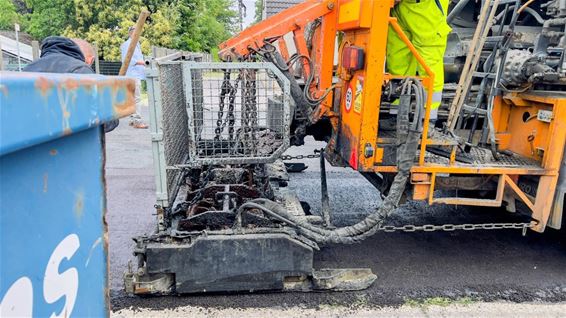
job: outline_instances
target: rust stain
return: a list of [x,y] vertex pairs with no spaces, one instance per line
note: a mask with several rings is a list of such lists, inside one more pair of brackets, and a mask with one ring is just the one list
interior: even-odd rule
[[[135,88],[135,84],[134,80],[127,79],[126,81],[122,80],[112,80],[116,81],[110,85],[112,89],[112,104],[115,114],[121,117],[129,115],[135,112],[135,100],[134,96]],[[124,91],[125,96],[123,101],[118,101],[117,98],[119,91]]]
[[48,173],[46,173],[48,172],[44,173],[43,178],[43,192],[46,193],[48,192]]
[[[72,76],[59,80],[55,80],[39,74],[27,73],[29,74],[17,74],[18,77],[29,78],[34,79],[34,85],[36,89],[44,98],[48,97],[55,91],[57,94],[61,111],[61,117],[63,134],[68,135],[72,133],[70,121],[74,108],[82,105],[77,105],[77,93],[80,88],[90,93],[94,91],[102,95],[106,89],[110,95],[113,113],[117,117],[124,117],[135,112],[135,100],[134,96],[135,88],[135,80],[113,77],[99,78],[101,77],[83,77],[79,78]],[[7,94],[7,87],[0,85],[0,93]]]
[[59,85],[60,87],[65,89],[68,90],[77,90],[79,87],[79,83],[77,80],[73,79],[69,79],[62,81]]
[[58,154],[58,153],[57,149],[51,149],[49,152],[51,156],[54,156]]
[[[59,91],[63,91],[67,93],[76,91],[77,89],[82,88],[89,92],[95,89],[102,91],[108,88],[110,89],[111,99],[112,105],[114,112],[117,116],[122,117],[129,115],[135,112],[135,99],[134,95],[135,89],[135,81],[130,79],[112,78],[107,78],[102,80],[90,78],[70,78],[58,84]],[[124,96],[122,101],[117,99],[120,93]],[[76,97],[73,93],[71,96],[72,102]],[[67,101],[66,107],[69,101]]]
[[38,89],[43,97],[48,97],[54,85],[53,81],[41,76],[36,79],[35,84],[36,89]]
[[76,96],[76,91],[79,86],[76,80],[69,79],[62,82],[57,86],[57,93],[62,114],[62,127],[64,135],[68,135],[73,132],[70,127],[70,121],[71,113],[69,109],[69,104],[70,106],[72,100],[74,100],[73,96]]

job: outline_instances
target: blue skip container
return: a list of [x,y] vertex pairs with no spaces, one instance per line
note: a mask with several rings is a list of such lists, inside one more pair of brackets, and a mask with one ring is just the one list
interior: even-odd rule
[[94,75],[0,72],[0,317],[47,317],[51,316],[70,317],[108,316],[108,238],[105,220],[106,205],[104,168],[105,156],[103,124],[111,120],[126,116],[134,111],[134,83],[131,79]]

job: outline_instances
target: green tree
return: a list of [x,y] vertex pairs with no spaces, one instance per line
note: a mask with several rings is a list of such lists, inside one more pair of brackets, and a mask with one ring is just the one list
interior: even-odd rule
[[170,3],[164,3],[156,9],[151,15],[144,30],[143,35],[152,45],[170,48],[174,48],[175,40],[176,26],[178,23],[180,15],[175,5]]
[[[141,0],[129,0],[125,1],[119,0],[92,1],[88,0],[73,0],[75,12],[74,19],[76,24],[70,24],[63,32],[64,36],[82,38],[97,45],[99,49],[99,55],[106,60],[120,60],[120,46],[127,38],[127,29],[135,23],[143,4]],[[147,52],[150,46],[145,38],[141,39],[142,47]]]
[[237,17],[237,13],[231,9],[231,4],[230,0],[180,0],[177,4],[177,8],[180,15],[178,26],[176,30],[175,48],[183,50],[212,52],[218,44],[227,39],[233,34],[236,28]]
[[68,0],[25,0],[25,3],[28,8],[30,13],[25,16],[26,20],[26,32],[30,34],[35,38],[40,39],[53,35],[61,35],[67,27],[74,28],[76,25],[74,18],[73,18],[75,14],[73,2]]
[[256,0],[255,3],[255,7],[254,24],[259,22],[262,21],[263,11],[264,1],[262,0]]
[[5,30],[12,30],[14,27],[14,23],[18,22],[19,18],[18,14],[17,14],[15,5],[13,4],[11,0],[0,0],[0,29]]
[[[10,12],[23,12],[27,24],[25,30],[39,40],[52,35],[61,35],[81,38],[98,45],[100,57],[106,60],[120,60],[120,46],[127,38],[127,28],[134,25],[141,9],[148,9],[151,13],[140,39],[142,50],[147,55],[152,45],[184,50],[213,52],[218,44],[231,36],[235,30],[238,14],[231,8],[233,0],[71,0],[13,0],[19,3],[18,7],[1,5],[0,9],[12,8]],[[0,0],[0,4],[6,1],[11,4],[10,0]],[[0,18],[7,16],[0,11]]]

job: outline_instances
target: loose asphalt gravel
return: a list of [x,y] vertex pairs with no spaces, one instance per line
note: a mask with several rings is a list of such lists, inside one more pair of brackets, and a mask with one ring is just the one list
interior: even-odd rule
[[[438,232],[430,233],[379,233],[361,244],[346,246],[328,246],[315,255],[315,268],[370,267],[379,279],[367,290],[356,292],[223,294],[211,295],[150,297],[129,297],[122,291],[122,276],[132,255],[133,244],[132,237],[153,231],[155,227],[153,166],[149,131],[133,129],[127,125],[127,120],[122,120],[120,126],[106,137],[107,158],[106,171],[108,198],[108,213],[111,305],[115,316],[128,316],[127,311],[150,316],[157,311],[165,316],[176,316],[177,308],[188,308],[184,316],[199,316],[198,310],[203,309],[212,316],[223,315],[212,311],[234,308],[251,315],[259,308],[278,308],[284,317],[286,309],[301,308],[307,311],[347,307],[372,308],[376,306],[399,306],[406,304],[426,302],[431,299],[494,302],[566,302],[566,246],[559,241],[566,233],[550,230],[543,234],[529,232],[523,237],[520,230]],[[379,205],[379,196],[365,179],[351,169],[335,168],[327,168],[331,205],[337,223],[353,222]],[[408,202],[389,220],[390,224],[420,224],[514,222],[522,220],[520,216],[497,209],[438,206],[429,207],[422,203]],[[320,192],[318,159],[303,160],[309,167],[306,171],[292,175],[290,186],[297,190],[301,199],[308,202],[315,211],[320,207]],[[306,147],[289,149],[290,154],[308,153],[324,145],[309,139]],[[566,313],[563,306],[549,304],[549,313]],[[343,316],[338,309],[330,315]],[[505,303],[504,308],[513,308],[512,304]],[[501,309],[493,309],[494,316]],[[534,308],[526,306],[516,309]]]

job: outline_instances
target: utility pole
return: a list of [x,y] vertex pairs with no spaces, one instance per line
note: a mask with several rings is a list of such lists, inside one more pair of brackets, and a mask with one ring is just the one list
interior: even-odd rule
[[16,43],[17,55],[18,65],[18,69],[21,73],[22,70],[21,63],[20,51],[19,38],[19,34],[20,28],[19,24],[15,23],[15,31]]
[[243,2],[243,0],[237,0],[238,2],[239,20],[239,28],[240,32],[243,31],[243,22],[244,16],[246,13],[246,7]]

